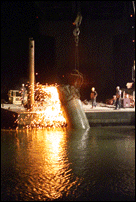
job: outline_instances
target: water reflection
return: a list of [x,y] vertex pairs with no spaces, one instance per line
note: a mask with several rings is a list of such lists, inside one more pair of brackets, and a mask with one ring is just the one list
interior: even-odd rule
[[16,200],[22,200],[20,199],[27,200],[53,200],[59,198],[63,196],[67,196],[75,190],[80,183],[80,179],[76,176],[73,176],[72,170],[70,167],[70,163],[67,156],[67,140],[66,131],[57,129],[51,130],[44,129],[40,130],[35,129],[27,131],[19,131],[15,134],[16,140],[16,147],[17,145],[16,152],[15,163],[16,175],[18,175],[17,180],[15,184],[15,187],[7,191],[12,192],[9,194],[16,196]]
[[68,200],[83,200],[102,201],[109,200],[113,201],[118,200],[134,200],[135,192],[135,131],[124,127],[120,128],[112,127],[103,128],[91,128],[88,130],[74,130],[68,131],[64,128],[55,130],[47,129],[39,129],[10,131],[2,131],[1,140],[1,159],[2,165],[1,169],[2,197],[2,201],[27,201]]
[[87,131],[85,133],[81,133],[81,131],[73,131],[69,137],[70,150],[69,151],[69,158],[72,163],[72,169],[75,174],[79,176],[83,179],[81,184],[79,188],[80,190],[80,194],[84,200],[88,200],[88,199],[101,201],[110,200],[134,200],[135,190],[135,139],[134,130],[127,128],[119,127],[121,128],[113,127],[106,128],[91,128]]

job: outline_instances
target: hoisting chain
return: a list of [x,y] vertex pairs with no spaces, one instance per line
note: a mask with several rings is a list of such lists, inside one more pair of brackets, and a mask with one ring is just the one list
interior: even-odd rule
[[75,69],[78,69],[79,71],[79,63],[78,50],[78,48],[79,36],[80,32],[79,27],[76,27],[73,32],[73,33],[75,37]]
[[82,17],[80,13],[78,12],[75,22],[72,24],[76,25],[76,27],[73,31],[73,35],[75,36],[75,69],[78,69],[79,71],[79,62],[78,49],[79,37],[80,31],[79,27],[81,23],[82,19]]
[[75,36],[75,68],[72,72],[71,75],[74,79],[75,83],[74,81],[74,85],[76,88],[80,88],[83,82],[83,77],[82,73],[79,72],[79,58],[78,49],[79,37],[80,31],[79,27],[81,23],[82,19],[82,16],[79,11],[78,13],[74,23],[72,24],[76,25],[76,27],[73,31],[73,35]]

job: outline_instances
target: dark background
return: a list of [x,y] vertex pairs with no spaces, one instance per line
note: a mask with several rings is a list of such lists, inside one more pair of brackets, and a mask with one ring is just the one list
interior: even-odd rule
[[33,37],[35,41],[35,72],[39,72],[35,81],[43,84],[48,83],[60,83],[66,74],[74,69],[75,45],[73,31],[75,27],[72,23],[73,23],[79,10],[82,14],[83,18],[80,28],[79,43],[79,70],[84,76],[84,82],[81,88],[81,99],[90,99],[89,95],[92,87],[95,86],[98,93],[98,100],[101,101],[111,97],[115,93],[115,89],[118,84],[122,88],[126,88],[126,83],[132,81],[132,68],[135,55],[135,42],[133,42],[135,34],[135,21],[132,1],[30,1],[1,1],[1,97],[6,98],[8,90],[20,88],[22,83],[26,83],[28,80],[28,43],[29,37]]

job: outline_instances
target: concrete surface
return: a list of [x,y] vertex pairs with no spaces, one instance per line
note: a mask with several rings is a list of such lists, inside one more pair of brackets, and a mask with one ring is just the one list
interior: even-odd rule
[[[107,126],[114,125],[118,126],[123,125],[135,125],[135,108],[122,108],[118,110],[114,110],[115,107],[111,105],[107,105],[102,103],[98,103],[97,106],[92,109],[91,107],[92,107],[90,103],[87,105],[83,104],[83,108],[84,110],[90,126]],[[2,105],[1,103],[1,127],[7,128],[8,127],[12,128],[13,126],[16,127],[17,125],[16,120],[18,117],[18,115],[20,115],[18,119],[23,120],[19,122],[23,124],[21,125],[25,125],[24,120],[26,119],[24,118],[28,116],[29,113],[29,117],[27,120],[28,123],[33,117],[35,113],[36,112],[29,112],[24,108],[25,107],[6,104]]]
[[90,125],[91,126],[102,126],[117,125],[115,126],[124,125],[135,125],[135,108],[122,108],[115,110],[115,106],[103,104],[99,104],[95,107],[92,110],[92,106],[89,104],[87,105],[83,104],[83,108],[84,110]]

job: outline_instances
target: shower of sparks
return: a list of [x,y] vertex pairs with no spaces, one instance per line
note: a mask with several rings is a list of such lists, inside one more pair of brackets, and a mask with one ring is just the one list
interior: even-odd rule
[[59,94],[57,88],[57,84],[53,85],[47,85],[49,84],[43,85],[37,83],[35,87],[35,101],[34,108],[32,112],[27,111],[25,115],[19,119],[18,118],[18,123],[24,125],[28,128],[32,127],[36,128],[53,127],[55,128],[60,127],[65,127],[66,125],[66,121],[63,115],[63,112],[61,108],[61,104],[59,98]]

